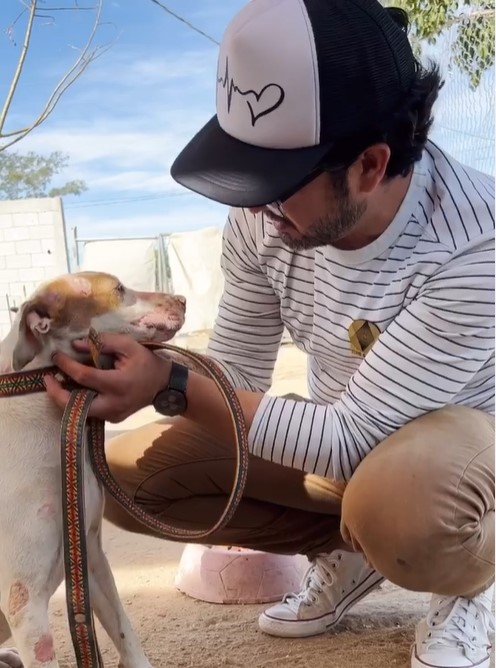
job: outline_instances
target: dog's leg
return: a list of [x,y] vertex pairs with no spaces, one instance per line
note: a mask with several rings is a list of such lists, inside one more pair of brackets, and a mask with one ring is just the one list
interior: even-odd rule
[[[2,591],[1,603],[3,611],[9,623],[18,652],[24,668],[59,668],[59,664],[55,656],[53,638],[49,627],[48,606],[48,597],[39,593],[38,588],[16,579],[9,587]],[[16,666],[16,663],[5,663],[9,666]]]
[[140,643],[120,600],[111,569],[102,547],[101,536],[101,529],[92,527],[88,536],[88,554],[90,569],[90,594],[93,608],[100,622],[119,653],[119,668],[153,668],[144,653]]

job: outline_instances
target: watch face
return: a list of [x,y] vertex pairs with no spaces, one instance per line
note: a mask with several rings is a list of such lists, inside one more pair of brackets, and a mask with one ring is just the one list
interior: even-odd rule
[[183,393],[172,389],[166,389],[158,394],[155,399],[153,404],[155,409],[158,412],[164,415],[169,416],[179,415],[185,412],[186,408],[186,398]]

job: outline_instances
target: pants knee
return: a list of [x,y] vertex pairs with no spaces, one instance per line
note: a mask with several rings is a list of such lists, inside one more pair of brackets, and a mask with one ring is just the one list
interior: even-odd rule
[[368,562],[385,577],[394,583],[407,589],[437,593],[441,595],[469,595],[484,589],[494,576],[494,423],[482,413],[468,409],[451,407],[419,418],[394,434],[374,449],[357,468],[344,493],[342,509],[342,532],[345,539],[364,554]]

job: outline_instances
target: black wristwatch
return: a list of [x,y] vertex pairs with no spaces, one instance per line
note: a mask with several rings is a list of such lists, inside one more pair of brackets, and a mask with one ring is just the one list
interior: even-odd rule
[[187,367],[173,361],[171,364],[171,369],[169,381],[167,387],[157,393],[153,401],[153,406],[158,413],[167,416],[175,416],[183,414],[187,408],[186,390],[189,371]]

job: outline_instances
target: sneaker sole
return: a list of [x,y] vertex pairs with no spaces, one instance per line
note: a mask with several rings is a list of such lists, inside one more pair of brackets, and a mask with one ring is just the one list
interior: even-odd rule
[[[416,647],[413,643],[411,650],[411,668],[453,668],[448,664],[437,664],[427,663],[421,660],[416,653]],[[474,664],[470,664],[472,665],[465,668],[490,668],[490,657],[486,657],[481,662]]]
[[266,612],[262,613],[259,618],[259,627],[263,632],[272,636],[294,638],[308,637],[324,633],[338,623],[347,611],[380,585],[384,580],[383,576],[378,576],[376,572],[371,573],[343,598],[333,611],[314,619],[304,621],[300,620],[285,620],[269,616]]

